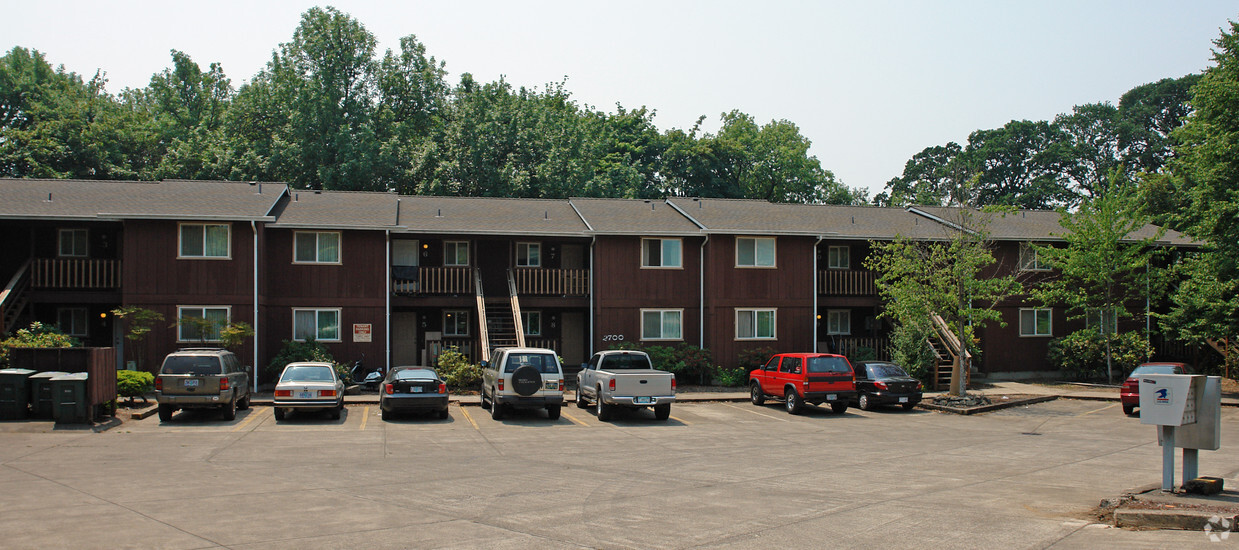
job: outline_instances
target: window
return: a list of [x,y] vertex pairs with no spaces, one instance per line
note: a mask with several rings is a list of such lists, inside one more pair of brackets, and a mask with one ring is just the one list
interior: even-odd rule
[[832,335],[851,335],[850,324],[850,310],[827,310],[827,334]]
[[88,257],[88,233],[86,229],[61,229],[59,232],[59,240],[58,255],[61,257]]
[[540,243],[517,243],[517,254],[516,265],[519,267],[541,267],[540,254]]
[[1086,313],[1086,326],[1090,328],[1095,328],[1100,332],[1104,334],[1116,334],[1119,311],[1116,309],[1107,311],[1101,308],[1091,308]]
[[541,311],[526,311],[522,313],[522,319],[524,331],[525,334],[531,336],[541,336],[542,332]]
[[199,224],[185,223],[179,225],[180,233],[180,248],[179,257],[186,258],[230,258],[230,226],[226,224]]
[[1049,271],[1050,267],[1047,262],[1040,258],[1035,248],[1029,243],[1022,243],[1020,250],[1020,261],[1019,259],[1020,270],[1027,271]]
[[61,332],[71,336],[78,336],[83,337],[88,335],[87,312],[86,308],[61,308],[57,310],[57,325]]
[[775,267],[775,238],[757,238],[737,237],[736,242],[736,266],[741,267]]
[[736,309],[736,339],[740,340],[755,339],[776,339],[775,309]]
[[681,322],[682,310],[642,310],[642,333],[642,340],[682,340],[682,327]]
[[340,248],[341,232],[294,232],[294,263],[340,263]]
[[1020,336],[1052,336],[1052,309],[1020,309]]
[[444,243],[444,266],[469,266],[469,242],[462,242],[449,241]]
[[340,320],[341,309],[293,309],[293,340],[298,341],[306,341],[312,339],[318,341],[341,341]]
[[469,314],[469,310],[450,310],[444,312],[443,336],[468,336],[470,332]]
[[220,307],[202,306],[179,306],[177,316],[178,342],[216,342],[220,340],[219,332],[222,327],[229,323],[230,315],[230,308],[225,306]]
[[827,267],[830,269],[850,269],[850,247],[846,246],[828,246],[828,253]]
[[681,250],[682,244],[680,239],[642,239],[642,268],[682,268],[682,259]]

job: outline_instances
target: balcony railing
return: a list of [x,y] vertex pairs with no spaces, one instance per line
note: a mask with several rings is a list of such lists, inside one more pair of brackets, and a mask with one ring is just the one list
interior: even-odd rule
[[590,288],[589,269],[517,268],[514,272],[516,282],[517,292],[522,295],[579,296],[588,296]]
[[833,336],[826,341],[819,342],[818,351],[824,353],[833,353],[846,356],[853,360],[859,360],[868,355],[868,350],[872,350],[875,360],[890,360],[889,353],[889,338],[879,337]]
[[867,270],[855,270],[832,269],[819,271],[818,284],[818,294],[829,296],[877,296],[874,273]]
[[40,258],[32,260],[31,287],[37,289],[104,290],[119,289],[121,285],[121,261],[113,259],[93,259]]
[[473,269],[466,266],[448,266],[446,267],[398,267],[394,268],[393,287],[393,293],[400,295],[441,295],[474,294],[474,284]]

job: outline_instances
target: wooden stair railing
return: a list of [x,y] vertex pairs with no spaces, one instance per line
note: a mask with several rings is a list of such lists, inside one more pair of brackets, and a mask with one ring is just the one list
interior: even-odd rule
[[30,287],[30,271],[31,261],[27,260],[13,276],[0,294],[0,322],[3,333],[8,333],[15,328],[16,323],[28,303],[27,291]]
[[961,373],[964,378],[964,388],[970,384],[970,368],[964,367],[971,362],[962,360],[971,360],[971,354],[941,316],[935,313],[930,316],[935,336],[928,341],[938,358],[938,362],[934,376],[934,389],[940,391],[944,388],[949,388],[952,369],[958,362],[961,366]]
[[483,361],[490,361],[490,342],[486,312],[486,306],[481,277],[480,270],[474,268],[474,284],[477,310],[478,314],[479,337],[481,350],[481,357]]

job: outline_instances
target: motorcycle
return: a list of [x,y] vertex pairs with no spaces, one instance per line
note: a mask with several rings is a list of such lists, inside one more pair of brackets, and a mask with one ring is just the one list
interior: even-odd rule
[[363,389],[377,391],[384,377],[384,372],[382,366],[372,371],[364,366],[364,354],[361,359],[358,359],[350,370],[350,374],[353,381]]

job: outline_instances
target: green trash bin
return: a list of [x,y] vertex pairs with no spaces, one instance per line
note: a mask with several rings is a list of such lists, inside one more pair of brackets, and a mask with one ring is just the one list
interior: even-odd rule
[[37,371],[23,369],[2,369],[0,373],[0,420],[19,420],[27,418],[28,404],[29,400],[27,392],[28,378]]
[[86,388],[88,373],[72,373],[51,378],[54,398],[53,416],[57,424],[70,423],[87,423],[90,419],[90,408],[87,402]]
[[29,393],[31,416],[35,418],[49,419],[53,418],[55,401],[51,379],[69,373],[57,371],[35,373],[29,377]]

